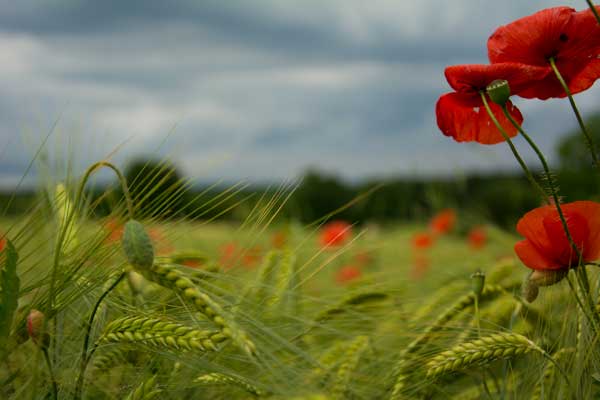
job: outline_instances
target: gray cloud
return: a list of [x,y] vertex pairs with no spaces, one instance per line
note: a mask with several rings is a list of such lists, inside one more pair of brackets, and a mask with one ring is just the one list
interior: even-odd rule
[[[23,170],[57,117],[61,120],[47,148],[52,160],[66,170],[61,158],[73,158],[77,169],[120,148],[113,159],[121,163],[133,154],[153,154],[175,157],[189,175],[201,179],[213,178],[266,180],[292,178],[313,164],[337,172],[352,180],[379,174],[430,174],[476,169],[512,168],[514,164],[503,148],[459,145],[441,135],[435,126],[434,106],[438,96],[449,90],[442,73],[446,64],[486,62],[485,40],[495,27],[558,2],[509,0],[501,2],[471,0],[377,1],[370,2],[335,0],[237,2],[209,1],[48,2],[0,0],[0,46],[3,50],[3,61],[0,65],[0,138],[5,144],[5,152],[0,147],[0,181],[7,182]],[[528,127],[541,132],[540,145],[549,152],[562,133],[570,129],[573,121],[565,102],[519,102],[527,118]],[[590,91],[580,96],[584,112],[592,112],[599,96]]]

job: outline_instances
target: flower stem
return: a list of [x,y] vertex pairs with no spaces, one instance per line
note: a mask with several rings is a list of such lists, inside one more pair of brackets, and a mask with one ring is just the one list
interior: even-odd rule
[[42,350],[49,374],[52,384],[52,388],[53,400],[57,400],[58,396],[58,386],[55,378],[51,361],[48,353],[48,349],[44,347],[43,346]]
[[597,156],[596,152],[596,148],[592,137],[588,131],[583,120],[569,88],[557,67],[554,58],[551,57],[549,60],[554,73],[564,90],[568,98],[586,142],[591,154],[593,162],[596,167],[600,168],[600,163]]
[[582,254],[574,241],[568,227],[560,202],[558,195],[558,191],[553,181],[550,169],[544,155],[536,144],[520,125],[510,114],[505,105],[501,107],[505,115],[513,125],[525,139],[538,157],[544,170],[555,206],[559,216],[562,226],[570,245],[578,258],[576,273],[577,279],[583,291],[594,316],[593,309],[593,300],[591,297],[589,281],[585,267],[582,258]]
[[589,7],[599,24],[600,24],[600,16],[597,11],[595,6],[594,5],[591,0],[586,0],[587,3]]
[[88,354],[89,341],[94,319],[98,309],[101,303],[104,299],[122,280],[126,276],[126,272],[122,272],[112,285],[109,288],[105,290],[96,303],[90,315],[86,330],[82,351],[81,359],[80,370],[75,389],[74,399],[80,399],[82,393],[85,371],[93,352]]
[[545,191],[536,180],[524,161],[518,152],[511,139],[504,129],[500,124],[495,116],[492,111],[487,100],[486,96],[484,92],[480,92],[481,97],[486,110],[489,116],[509,146],[514,156],[520,165],[530,183],[539,191],[543,199],[547,202],[547,195]]

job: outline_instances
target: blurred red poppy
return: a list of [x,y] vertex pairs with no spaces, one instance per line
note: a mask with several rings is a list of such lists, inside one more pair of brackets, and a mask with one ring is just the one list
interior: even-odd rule
[[430,227],[433,233],[439,235],[449,233],[453,229],[456,222],[456,214],[454,210],[450,209],[445,209],[434,215],[430,222]]
[[[542,79],[550,73],[550,69],[546,67],[538,67],[515,63],[503,63],[490,65],[460,65],[447,67],[445,71],[446,79],[455,92],[445,94],[440,97],[436,105],[436,114],[438,127],[444,135],[449,136],[460,142],[468,142],[475,141],[482,144],[496,144],[505,140],[491,119],[484,106],[480,93],[485,91],[487,86],[494,81],[499,79],[508,81],[512,94],[516,94],[528,87],[532,82]],[[511,138],[519,132],[512,124],[504,114],[500,106],[488,100],[490,108],[499,123]],[[508,100],[506,107],[513,118],[520,124],[524,121],[521,112]]]
[[475,249],[479,249],[485,246],[487,239],[487,234],[486,230],[482,227],[474,227],[469,231],[468,236],[468,241],[471,248]]
[[271,238],[271,242],[272,246],[276,249],[280,249],[284,248],[287,243],[287,234],[283,231],[276,231]]
[[[600,27],[589,9],[579,12],[564,6],[545,9],[501,27],[492,34],[488,41],[488,56],[492,63],[516,62],[533,66],[546,67],[550,66],[550,58],[554,59],[558,69],[573,94],[586,90],[600,77]],[[533,83],[528,87],[517,94],[522,97],[545,99],[556,97],[565,97],[566,93],[554,73],[550,73],[543,79]]]
[[8,240],[4,237],[0,239],[0,251],[1,251],[5,248],[7,241]]
[[422,279],[429,269],[430,267],[430,260],[427,254],[419,253],[414,255],[412,264],[412,268],[410,272],[411,278],[417,280]]
[[238,247],[235,242],[230,242],[220,246],[219,251],[220,255],[219,264],[225,269],[229,269],[233,267],[236,261],[238,253]]
[[350,239],[352,235],[352,229],[351,225],[344,221],[331,221],[323,226],[321,231],[320,238],[320,243],[322,247],[333,247],[340,246]]
[[372,253],[366,250],[364,250],[355,254],[354,259],[357,265],[361,267],[367,266],[372,264],[374,261],[374,257]]
[[186,259],[182,261],[182,265],[192,268],[197,268],[202,266],[203,264],[203,262],[201,260],[197,259]]
[[243,251],[242,262],[243,266],[247,268],[251,268],[257,265],[261,259],[262,255],[262,248],[259,246],[254,246]]
[[108,234],[105,241],[108,243],[112,243],[120,241],[123,234],[124,228],[124,224],[116,219],[112,218],[105,223],[104,227]]
[[[549,205],[537,208],[525,214],[519,221],[517,225],[517,231],[526,238],[515,245],[515,251],[523,263],[528,267],[535,270],[549,270],[566,269],[577,266],[579,262],[577,253],[571,246],[567,237],[555,206]],[[570,234],[584,262],[591,262],[600,258],[600,203],[589,201],[577,201],[577,202],[562,204],[562,208]]]
[[426,232],[420,232],[415,234],[414,234],[412,238],[412,245],[413,249],[418,250],[430,248],[433,244],[434,243],[434,239],[433,237],[430,233]]
[[362,273],[361,269],[356,266],[352,265],[348,265],[341,268],[337,271],[335,279],[338,284],[345,284],[351,281],[358,279],[362,277]]

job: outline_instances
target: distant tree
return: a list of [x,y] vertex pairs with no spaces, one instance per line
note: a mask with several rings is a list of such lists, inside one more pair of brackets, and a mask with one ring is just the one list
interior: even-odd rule
[[[590,151],[581,131],[578,129],[565,136],[559,143],[557,149],[559,157],[561,170],[580,171],[587,171],[592,169],[592,161]],[[600,114],[596,114],[586,121],[586,126],[595,144],[597,153],[600,148]]]
[[137,158],[129,163],[125,170],[125,174],[136,209],[137,215],[143,217],[159,217],[164,218],[181,216],[186,203],[186,199],[185,186],[180,172],[172,163],[149,158]]

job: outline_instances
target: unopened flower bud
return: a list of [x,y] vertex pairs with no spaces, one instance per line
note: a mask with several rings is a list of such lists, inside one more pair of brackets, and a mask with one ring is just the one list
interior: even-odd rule
[[568,274],[568,270],[535,270],[530,274],[528,278],[529,282],[533,283],[539,287],[551,286],[560,281]]
[[508,101],[511,94],[510,87],[508,81],[504,80],[495,80],[489,84],[486,89],[487,93],[492,101],[497,104],[503,106]]
[[485,283],[485,274],[480,270],[477,271],[471,275],[472,285],[472,289],[475,294],[475,295],[479,297],[483,291]]
[[32,309],[29,314],[27,318],[27,331],[30,337],[35,344],[41,347],[47,347],[49,340],[48,334],[44,332],[44,322],[45,316],[40,310]]

